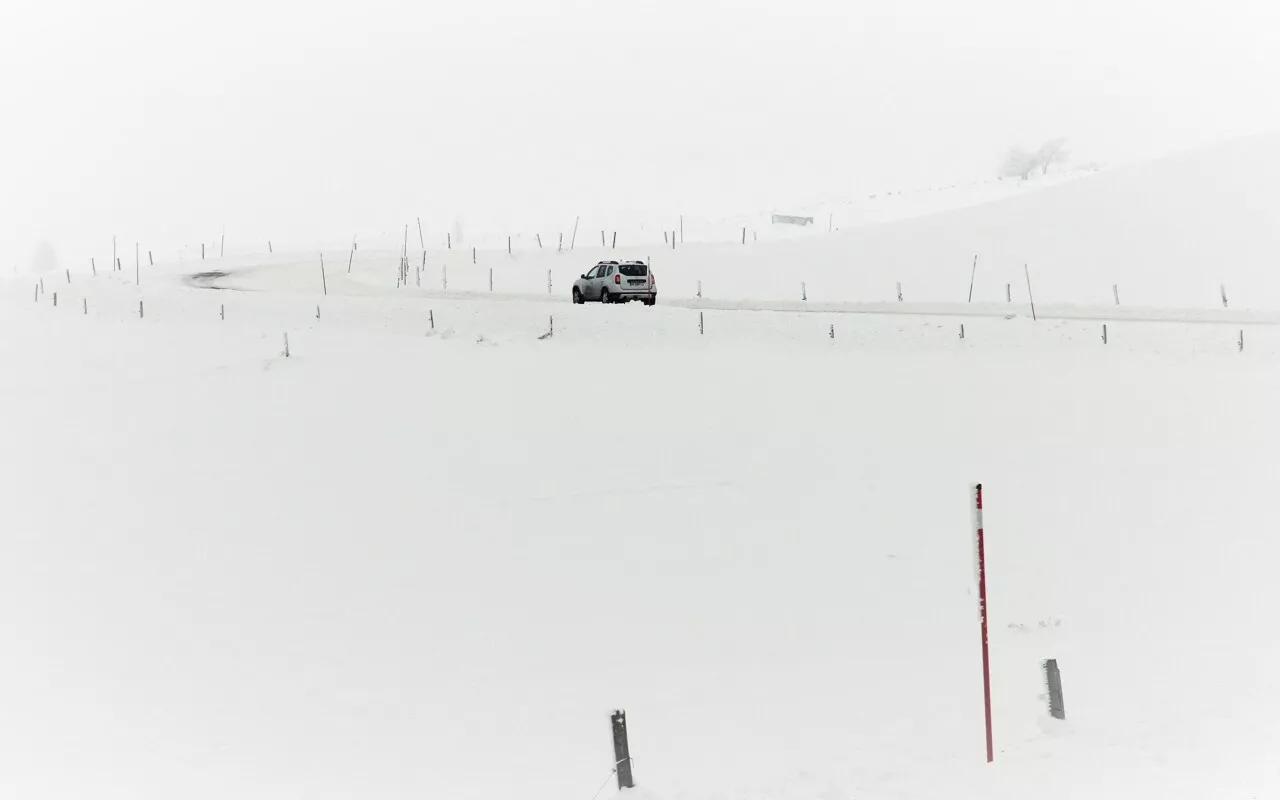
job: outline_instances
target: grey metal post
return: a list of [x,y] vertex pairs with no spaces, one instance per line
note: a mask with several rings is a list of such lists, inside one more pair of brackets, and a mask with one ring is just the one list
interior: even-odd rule
[[1065,720],[1065,711],[1061,675],[1056,659],[1048,659],[1043,663],[1048,692],[1049,712],[1054,719]]
[[615,710],[611,716],[611,721],[618,789],[625,789],[634,788],[634,784],[629,747],[625,710]]

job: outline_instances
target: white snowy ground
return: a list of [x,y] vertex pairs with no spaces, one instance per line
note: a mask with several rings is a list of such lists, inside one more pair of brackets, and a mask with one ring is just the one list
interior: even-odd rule
[[[31,282],[0,283],[0,709],[0,796],[20,798],[431,798],[539,800],[610,797],[608,711],[628,710],[639,800],[856,800],[860,798],[1272,798],[1280,791],[1280,718],[1271,675],[1278,652],[1274,484],[1280,432],[1280,326],[1111,320],[1107,346],[1095,321],[992,317],[706,310],[703,336],[694,308],[570,306],[518,290],[505,297],[441,297],[385,285],[386,272],[329,276],[329,297],[320,296],[302,259],[285,257],[230,279],[253,291],[202,291],[181,283],[191,264],[145,270],[140,288],[113,274],[47,276],[38,303]],[[968,494],[970,481],[986,484],[997,760],[985,765]],[[1060,659],[1069,722],[1046,720],[1038,662]]]

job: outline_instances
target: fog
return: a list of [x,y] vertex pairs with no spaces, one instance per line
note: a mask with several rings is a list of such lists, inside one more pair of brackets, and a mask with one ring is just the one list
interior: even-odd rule
[[846,0],[574,2],[570,0],[474,0],[465,3],[122,0],[117,2],[5,0],[0,9],[0,258],[26,268],[44,241],[66,262],[104,253],[113,234],[160,249],[214,238],[225,228],[231,243],[271,239],[297,249],[396,228],[419,215],[429,228],[564,229],[578,213],[714,214],[767,210],[885,190],[991,177],[1007,147],[1066,135],[1076,159],[1116,163],[1280,127],[1274,82],[1280,72],[1273,3],[1084,2],[1037,4],[1007,0],[857,3]]

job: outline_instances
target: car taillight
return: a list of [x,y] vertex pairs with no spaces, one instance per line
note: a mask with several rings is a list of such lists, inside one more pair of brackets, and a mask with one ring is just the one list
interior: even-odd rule
[[651,289],[655,284],[655,280],[654,277],[651,273],[648,277],[648,284]]
[[621,275],[619,274],[615,274],[614,279],[615,284],[621,284]]

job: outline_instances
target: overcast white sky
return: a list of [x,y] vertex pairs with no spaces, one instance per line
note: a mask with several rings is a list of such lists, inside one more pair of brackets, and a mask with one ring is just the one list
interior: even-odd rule
[[230,236],[287,238],[300,247],[373,229],[392,229],[417,215],[438,228],[459,217],[471,225],[563,226],[562,219],[598,209],[726,213],[989,175],[1006,147],[1063,134],[1081,158],[1120,161],[1280,127],[1278,21],[1275,2],[1108,2],[773,0],[629,0],[469,0],[462,2],[223,0],[2,0],[0,18],[0,257],[20,264],[41,239],[54,242],[62,259],[77,262],[116,231],[126,240],[182,242],[213,238],[224,223]]

